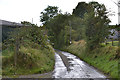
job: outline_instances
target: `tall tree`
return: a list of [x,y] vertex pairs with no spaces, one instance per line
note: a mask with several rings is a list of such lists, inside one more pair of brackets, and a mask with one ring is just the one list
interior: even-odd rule
[[44,23],[42,24],[47,24],[48,21],[52,18],[58,14],[58,7],[54,6],[49,6],[45,9],[43,10],[45,11],[41,12],[40,21]]
[[87,9],[88,5],[86,2],[79,2],[75,9],[74,8],[72,14],[78,17],[83,18],[85,13],[89,12],[88,11],[87,12],[88,8]]
[[[62,41],[64,45],[64,40],[63,42],[64,39],[65,36],[63,36],[67,34],[65,33],[67,29],[68,31],[67,25],[69,25],[68,20],[69,20],[69,16],[71,15],[67,14],[59,14],[52,19],[50,21],[47,26],[51,27],[49,30],[51,34],[48,36],[52,36],[50,38],[51,42],[53,42],[56,48],[63,46],[62,45],[61,43]],[[65,26],[66,26],[66,27],[65,28]],[[66,39],[65,41],[66,42]],[[65,44],[66,44],[66,43],[65,43]]]
[[76,40],[77,41],[83,39],[84,39],[84,34],[85,30],[84,21],[82,18],[78,17],[72,16],[71,22],[72,32],[72,40]]
[[84,23],[85,21],[86,30],[85,35],[86,33],[86,38],[87,46],[88,50],[92,50],[100,46],[98,45],[105,40],[105,36],[106,38],[109,34],[109,27],[108,25],[110,21],[108,17],[106,16],[107,12],[106,14],[106,9],[104,5],[102,3],[102,5],[98,3],[94,2],[90,2],[89,4],[89,8],[91,11],[89,13],[85,14],[85,16],[84,21],[85,19]]

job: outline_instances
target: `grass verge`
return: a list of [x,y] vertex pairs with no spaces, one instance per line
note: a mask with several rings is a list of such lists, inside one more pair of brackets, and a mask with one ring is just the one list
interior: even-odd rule
[[90,53],[86,51],[85,50],[85,41],[82,40],[77,42],[72,42],[74,43],[64,49],[64,51],[66,51],[72,53],[80,58],[89,64],[95,67],[101,71],[105,73],[105,74],[110,76],[110,78],[118,78],[118,57],[117,59],[116,55],[117,57],[116,52],[118,48],[117,46],[104,46],[100,48],[94,50]]

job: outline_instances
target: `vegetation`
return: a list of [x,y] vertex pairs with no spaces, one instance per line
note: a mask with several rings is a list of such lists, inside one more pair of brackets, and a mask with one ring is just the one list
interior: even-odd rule
[[49,23],[50,19],[57,15],[59,10],[58,11],[58,7],[54,6],[49,6],[45,9],[43,10],[45,11],[41,12],[40,21],[43,22],[44,25],[46,25],[48,21]]
[[[21,27],[16,26],[15,30],[12,30],[10,35],[4,37],[2,59],[3,57],[3,75],[20,74],[25,74],[42,73],[47,72],[53,70],[54,64],[54,50],[52,46],[57,49],[62,49],[72,53],[81,58],[81,59],[103,71],[104,73],[116,78],[118,77],[117,72],[118,74],[118,60],[120,57],[120,50],[117,45],[119,45],[118,44],[117,40],[113,45],[113,40],[112,38],[112,42],[105,43],[111,34],[110,30],[113,29],[120,31],[119,30],[118,26],[110,27],[109,26],[110,21],[107,15],[108,13],[104,4],[100,4],[97,2],[88,2],[90,3],[83,2],[79,2],[78,4],[73,11],[72,14],[66,13],[61,13],[56,6],[49,6],[42,12],[41,13],[40,20],[43,24],[43,26],[39,27],[36,25],[26,21],[20,22],[25,25],[27,26],[25,27],[19,28]],[[114,35],[113,32],[112,35]],[[72,45],[71,43],[72,40]]]
[[[48,33],[49,38],[51,43],[54,43],[54,48],[65,50],[72,53],[76,55],[88,63],[96,67],[105,73],[109,75],[114,78],[116,78],[118,77],[117,72],[118,74],[118,60],[120,56],[119,55],[119,49],[117,45],[119,43],[115,41],[113,45],[113,39],[112,42],[108,42],[106,46],[106,44],[104,44],[107,40],[110,34],[112,33],[110,32],[111,28],[109,25],[110,21],[107,15],[108,13],[104,4],[100,4],[97,2],[91,2],[87,3],[83,2],[79,2],[75,9],[73,11],[72,15],[68,13],[69,14],[65,14],[59,13],[55,16],[50,19],[49,20],[46,26]],[[71,42],[71,39],[73,44],[69,43]],[[49,11],[45,12],[48,13],[49,13]],[[45,26],[44,23],[43,25]],[[74,42],[77,41],[79,42]],[[112,35],[114,35],[113,33]],[[82,41],[79,41],[80,40]],[[110,46],[111,45],[113,46]]]
[[36,45],[37,49],[35,48],[33,48],[33,44],[32,42],[31,46],[21,46],[20,51],[17,57],[16,66],[14,66],[14,57],[13,53],[14,54],[13,50],[9,50],[9,49],[3,51],[3,76],[7,76],[15,74],[17,75],[32,74],[39,73],[43,73],[51,71],[54,69],[54,53],[50,46],[48,47],[49,49],[44,48],[44,49],[41,50],[41,46],[40,48],[38,44],[34,45],[35,47]]
[[[69,25],[68,27],[69,21],[68,23],[70,16],[68,13],[63,14],[58,12],[59,11],[57,7],[53,6],[52,8],[52,6],[48,6],[45,10],[44,8],[44,11],[40,13],[42,14],[41,18],[40,18],[43,23],[44,27],[45,26],[47,33],[49,37],[50,42],[54,44],[54,46],[53,44],[54,48],[59,48],[65,46],[63,45],[68,45],[69,43],[69,38],[68,40],[69,36],[68,38],[69,34],[68,35]],[[45,15],[46,13],[46,17]],[[43,19],[44,17],[44,21]]]
[[59,16],[54,17],[54,19],[50,19],[52,20],[48,23],[50,27],[50,29],[49,33],[53,35],[50,35],[51,38],[49,38],[51,42],[55,43],[54,44],[54,47],[57,48],[59,48],[69,44],[69,36],[68,29],[69,31],[69,26],[66,25],[68,25],[68,21],[69,15],[67,14],[62,15],[64,14],[62,14],[57,15]]
[[112,45],[112,41],[110,41],[106,43],[101,43],[101,46],[118,46],[119,42],[120,41],[113,41],[113,43]]
[[55,63],[54,56],[54,50],[50,44],[48,42],[47,35],[44,35],[44,29],[40,28],[42,27],[32,26],[33,27],[29,26],[30,27],[24,27],[18,28],[20,27],[13,29],[15,30],[9,35],[9,39],[5,40],[3,44],[3,49],[2,56],[3,62],[2,67],[3,75],[5,76],[14,75],[12,74],[18,75],[31,74],[38,73],[42,73],[52,71],[54,68],[54,61]]
[[84,18],[84,14],[87,13],[88,13],[88,4],[85,2],[79,2],[75,9],[74,9],[72,14],[78,17],[83,18]]
[[[42,17],[41,15],[41,20],[43,20],[43,18],[48,19],[46,20],[42,21],[47,23],[45,25],[44,23],[42,24],[46,27],[48,34],[49,38],[52,44],[53,43],[54,43],[54,47],[59,49],[60,48],[64,46],[68,46],[71,40],[79,40],[84,39],[86,41],[87,49],[89,51],[99,47],[101,42],[103,42],[105,41],[105,37],[108,37],[109,33],[109,27],[108,25],[110,21],[108,17],[107,16],[108,11],[107,13],[105,6],[102,4],[97,3],[99,2],[91,2],[87,3],[83,2],[79,2],[75,9],[73,10],[73,14],[71,15],[68,13],[64,14],[60,13],[58,13],[58,8],[53,6],[54,7],[48,6],[42,13],[41,11]],[[72,31],[72,35],[71,37],[71,33]]]
[[81,59],[88,63],[89,64],[95,67],[106,74],[107,75],[109,75],[109,77],[116,78],[118,78],[118,62],[120,57],[118,57],[116,50],[117,52],[118,48],[117,46],[104,46],[100,48],[98,48],[92,51],[90,55],[87,51],[86,53],[85,48],[86,48],[85,46],[86,42],[83,40],[76,42],[72,42],[74,43],[64,49],[66,51],[72,53],[77,56]]

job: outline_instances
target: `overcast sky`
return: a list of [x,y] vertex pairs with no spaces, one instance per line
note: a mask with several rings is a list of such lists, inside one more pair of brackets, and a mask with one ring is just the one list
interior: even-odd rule
[[41,24],[40,21],[40,12],[42,12],[48,5],[53,6],[58,6],[59,8],[60,9],[61,9],[63,13],[67,12],[72,13],[73,9],[77,6],[78,2],[84,1],[86,2],[93,1],[97,1],[97,2],[105,4],[105,5],[107,9],[113,11],[111,12],[115,12],[115,16],[111,16],[109,17],[111,20],[112,21],[111,24],[117,24],[118,22],[118,18],[117,14],[118,12],[118,8],[114,2],[118,3],[117,2],[117,0],[0,0],[0,19],[5,20],[11,21],[14,22],[18,22],[20,23],[22,21],[27,21],[32,22],[32,17],[33,19],[33,23],[36,24],[40,25]]

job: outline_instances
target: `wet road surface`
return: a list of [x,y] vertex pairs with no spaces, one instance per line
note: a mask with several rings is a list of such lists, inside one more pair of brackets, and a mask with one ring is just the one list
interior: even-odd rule
[[[67,68],[68,66],[66,67],[64,62],[61,56],[60,55],[60,54],[56,53],[55,54],[55,60],[56,60],[55,64],[55,68],[53,72],[53,78],[89,78],[89,80],[102,80],[100,79],[104,80],[108,80],[104,78],[106,78],[106,76],[105,76],[96,70],[94,70],[96,69],[90,66],[86,63],[81,60],[75,56],[69,53],[65,52],[62,52],[61,50],[61,54],[64,55],[68,60],[69,66],[69,71]],[[96,78],[98,79],[93,79],[95,78]],[[90,79],[91,77],[92,79]]]
[[[56,78],[53,80],[109,80],[104,78],[106,78],[106,76],[105,76],[101,73],[96,70],[92,67],[90,66],[86,63],[81,60],[75,56],[69,53],[60,51],[56,51],[55,56],[55,67],[53,72],[52,72],[41,74],[26,75],[22,75],[18,77],[21,78],[43,78],[47,79],[48,77],[48,79],[52,78]],[[7,78],[6,76],[5,78]],[[61,79],[62,78],[64,79]]]

